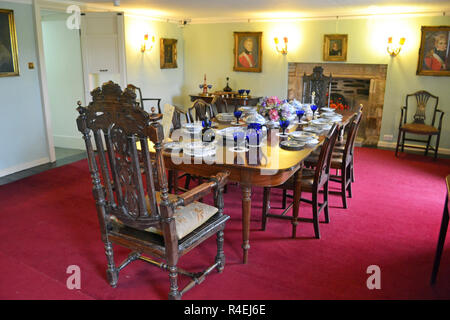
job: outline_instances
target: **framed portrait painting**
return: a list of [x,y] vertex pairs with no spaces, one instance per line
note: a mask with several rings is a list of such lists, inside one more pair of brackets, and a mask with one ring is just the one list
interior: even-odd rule
[[233,71],[254,72],[262,72],[262,32],[234,32],[234,64]]
[[422,26],[421,31],[421,41],[419,51],[419,55],[417,71],[417,75],[434,76],[450,76],[450,26]]
[[13,10],[0,9],[0,77],[13,76],[19,76],[17,43],[15,26],[14,19],[14,14]]
[[177,68],[177,39],[169,39],[161,38],[160,41],[160,67],[161,69],[172,68]]
[[323,53],[323,61],[347,61],[347,52],[348,34],[324,34]]

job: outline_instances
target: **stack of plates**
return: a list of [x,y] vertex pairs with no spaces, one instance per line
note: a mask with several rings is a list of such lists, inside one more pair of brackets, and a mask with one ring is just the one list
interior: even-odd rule
[[184,130],[188,133],[193,134],[197,134],[201,132],[203,128],[201,123],[197,122],[193,122],[195,123],[187,123],[183,125]]
[[219,121],[222,122],[230,122],[234,120],[235,120],[234,114],[232,113],[218,113],[215,118]]
[[334,112],[335,110],[336,109],[325,107],[324,107],[320,109],[322,112]]
[[211,143],[196,141],[198,142],[191,142],[183,144],[182,149],[183,147],[183,153],[190,156],[199,157],[204,157],[214,155],[216,151],[216,145],[215,143]]
[[219,136],[221,136],[225,139],[234,141],[234,136],[232,135],[236,132],[246,132],[246,129],[242,127],[227,127],[227,128],[216,130],[216,134]]
[[312,132],[300,131],[296,131],[289,133],[290,138],[294,140],[301,141],[305,142],[313,139],[317,139],[317,135],[316,134]]

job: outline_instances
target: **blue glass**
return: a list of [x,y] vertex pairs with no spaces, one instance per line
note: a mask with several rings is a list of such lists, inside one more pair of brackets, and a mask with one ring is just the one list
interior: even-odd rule
[[245,91],[248,96],[250,92],[250,91],[251,90],[247,90]]
[[302,117],[304,116],[305,112],[305,111],[301,109],[297,109],[299,110],[296,110],[296,114],[298,118],[299,123],[300,122]]
[[288,127],[290,123],[290,121],[286,119],[287,120],[281,120],[279,121],[280,127],[282,129],[282,133],[284,137],[286,135],[285,132]]
[[235,112],[234,110],[234,115],[236,118],[236,124],[240,123],[239,122],[239,118],[241,117],[242,113],[242,111],[240,110],[236,110]]
[[250,123],[247,128],[249,129],[260,130],[262,129],[262,124],[258,123]]
[[203,89],[203,84],[200,84],[199,87],[201,89]]
[[211,120],[203,120],[202,122],[202,126],[205,128],[207,128],[211,127],[212,123]]
[[212,88],[212,85],[209,85],[207,86],[209,90],[210,89]]
[[311,105],[310,107],[313,112],[313,118],[315,114],[316,109],[317,111],[318,106],[316,105]]
[[238,90],[239,95],[243,95],[245,91],[245,89],[242,89]]
[[247,143],[250,145],[255,146],[259,146],[260,144],[260,139],[262,135],[262,131],[257,129],[249,129],[247,132],[246,137]]

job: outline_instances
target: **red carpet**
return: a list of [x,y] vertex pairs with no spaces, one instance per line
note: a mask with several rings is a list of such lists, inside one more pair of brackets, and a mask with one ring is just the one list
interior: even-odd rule
[[[297,239],[290,239],[291,226],[289,222],[269,219],[266,231],[260,231],[260,219],[262,203],[262,188],[254,188],[249,260],[249,264],[242,265],[240,191],[237,185],[230,185],[225,196],[225,212],[232,216],[225,231],[226,268],[222,274],[212,273],[204,283],[188,292],[183,299],[220,299],[227,300],[250,299],[450,299],[450,240],[446,243],[436,286],[430,287],[429,282],[445,198],[445,176],[450,173],[450,161],[427,158],[410,154],[395,158],[393,152],[366,148],[356,148],[355,172],[356,178],[348,209],[342,209],[339,196],[331,196],[330,224],[321,224],[321,240],[315,240],[312,224],[302,223],[298,226]],[[0,187],[0,299],[166,299],[169,286],[168,274],[138,260],[121,271],[117,288],[110,288],[105,276],[106,260],[100,236],[94,203],[91,193],[91,183],[86,161],[82,160]],[[209,264],[215,256],[215,240],[202,245],[203,250],[195,250],[180,259],[180,266],[195,269]],[[66,270],[69,265],[78,265],[81,270],[81,290],[66,289]],[[365,284],[369,275],[366,271],[371,264],[381,268],[381,289],[369,290]],[[281,191],[272,191],[272,211],[281,205]],[[116,261],[120,263],[129,252],[116,246]],[[302,205],[301,215],[310,217],[312,211],[308,205]]]

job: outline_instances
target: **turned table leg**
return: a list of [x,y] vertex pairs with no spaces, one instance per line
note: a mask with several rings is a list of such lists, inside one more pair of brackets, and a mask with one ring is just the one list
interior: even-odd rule
[[243,242],[242,246],[243,250],[243,262],[245,265],[248,261],[248,251],[250,248],[249,239],[250,227],[251,205],[251,194],[252,190],[250,185],[241,184],[242,198],[242,224]]

